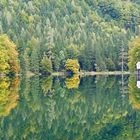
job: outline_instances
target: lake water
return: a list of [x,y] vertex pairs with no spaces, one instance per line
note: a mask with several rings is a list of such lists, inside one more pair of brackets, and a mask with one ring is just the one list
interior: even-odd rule
[[123,78],[120,76],[112,76],[80,77],[76,75],[70,78],[60,77],[50,77],[44,78],[38,77],[26,78],[22,78],[22,80],[18,78],[10,79],[6,77],[1,77],[0,80],[0,140],[140,140],[140,90],[136,86],[136,79],[132,77],[124,76]]

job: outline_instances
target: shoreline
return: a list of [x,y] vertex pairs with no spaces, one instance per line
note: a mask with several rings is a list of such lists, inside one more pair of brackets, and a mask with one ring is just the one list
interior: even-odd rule
[[129,75],[132,74],[128,71],[123,71],[125,72],[119,71],[108,71],[96,72],[92,71],[90,72],[83,72],[79,74],[82,75],[88,76],[97,75],[123,75],[121,74],[125,75]]
[[[77,75],[84,76],[89,76],[104,75],[128,75],[133,74],[135,73],[131,73],[128,71],[123,71],[125,72],[119,71],[102,71],[98,72],[92,71],[86,71],[88,72],[84,71],[86,72],[78,72]],[[24,75],[27,77],[29,77],[38,76],[36,75],[41,76],[47,77],[48,75],[35,74],[31,72],[29,72]],[[53,73],[49,75],[56,76],[66,76],[66,72],[51,72]],[[4,77],[8,75],[5,74],[0,74],[0,77]],[[22,74],[17,74],[14,76],[22,76]]]
[[[123,71],[125,72],[119,71],[105,71],[99,72],[91,71],[89,72],[81,72],[77,73],[78,75],[83,76],[88,76],[101,75],[123,75],[121,74],[125,75],[128,75],[133,74],[128,71]],[[64,72],[54,72],[53,71],[52,76],[64,76],[67,74]]]

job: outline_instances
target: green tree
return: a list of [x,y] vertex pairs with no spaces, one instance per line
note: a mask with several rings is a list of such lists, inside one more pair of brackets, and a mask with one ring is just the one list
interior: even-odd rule
[[74,59],[78,58],[78,57],[80,53],[79,50],[80,52],[80,47],[79,47],[76,45],[73,44],[69,45],[67,48],[66,46],[67,58]]
[[44,78],[41,82],[41,86],[43,91],[45,95],[49,94],[49,93],[51,90],[53,82],[52,83],[53,79],[52,76],[48,76],[50,77]]
[[34,48],[31,54],[30,61],[30,70],[35,73],[39,73],[39,59],[38,55],[37,50],[38,49]]
[[42,74],[51,74],[53,70],[52,69],[52,63],[50,59],[45,55],[44,55],[43,59],[41,61],[41,70]]

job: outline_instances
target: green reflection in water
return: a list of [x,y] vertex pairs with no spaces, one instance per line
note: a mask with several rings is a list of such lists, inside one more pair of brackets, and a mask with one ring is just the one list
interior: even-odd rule
[[40,81],[42,81],[41,86],[44,94],[47,95],[49,91],[50,92],[51,92],[52,84],[52,79],[53,81],[52,76],[50,76],[45,78],[44,78]]
[[138,127],[140,124],[140,115],[139,111],[135,111],[131,106],[130,99],[127,94],[123,97],[121,91],[120,77],[112,77],[100,76],[98,77],[88,77],[82,78],[78,88],[68,88],[64,79],[56,77],[53,79],[50,77],[41,79],[38,77],[33,77],[30,79],[26,79],[26,78],[21,81],[20,94],[20,101],[15,109],[6,117],[1,117],[0,122],[0,139],[9,140],[29,140],[27,139],[34,140],[94,140],[119,140],[128,139],[137,140],[139,137],[140,128]]

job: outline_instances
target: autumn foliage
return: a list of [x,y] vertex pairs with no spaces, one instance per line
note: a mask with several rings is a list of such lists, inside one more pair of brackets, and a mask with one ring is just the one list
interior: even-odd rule
[[15,44],[8,38],[9,37],[5,35],[1,35],[0,38],[0,74],[10,74],[8,73],[12,74],[19,73],[19,68],[20,70],[19,65],[18,56],[18,52],[17,52]]
[[129,43],[129,49],[130,47],[129,54],[129,61],[128,66],[129,64],[129,70],[131,71],[135,71],[136,67],[136,63],[140,61],[140,38],[137,38],[135,39]]
[[134,109],[140,110],[140,91],[138,87],[137,89],[136,82],[136,77],[130,76],[129,79],[129,100],[131,104]]
[[65,64],[65,67],[67,71],[71,71],[73,73],[78,73],[79,71],[80,66],[78,60],[76,59],[68,59]]
[[0,77],[0,116],[5,116],[9,115],[10,111],[17,106],[18,101],[19,97],[18,90],[19,92],[19,79],[20,78],[16,77],[15,78],[11,80],[7,77]]
[[65,83],[66,87],[69,89],[78,88],[80,83],[80,80],[79,75],[75,74],[71,77],[70,78],[66,78]]

